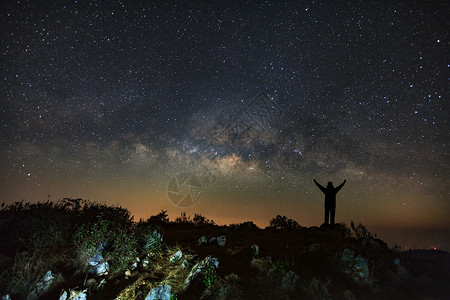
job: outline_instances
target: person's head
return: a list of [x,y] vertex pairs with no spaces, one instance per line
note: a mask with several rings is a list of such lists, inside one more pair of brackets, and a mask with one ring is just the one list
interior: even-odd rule
[[327,188],[328,187],[329,188],[333,188],[334,187],[332,182],[328,182]]

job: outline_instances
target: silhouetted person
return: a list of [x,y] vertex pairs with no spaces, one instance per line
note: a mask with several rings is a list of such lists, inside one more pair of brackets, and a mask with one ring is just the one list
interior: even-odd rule
[[342,184],[335,188],[334,187],[332,182],[328,182],[328,184],[326,188],[321,185],[314,179],[313,181],[318,187],[325,195],[325,222],[324,222],[327,226],[329,223],[329,215],[330,217],[330,224],[332,229],[334,227],[335,217],[336,199],[336,195],[346,182],[346,180],[344,180]]

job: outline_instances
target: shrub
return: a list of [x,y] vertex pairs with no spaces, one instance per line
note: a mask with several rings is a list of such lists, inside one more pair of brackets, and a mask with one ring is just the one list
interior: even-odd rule
[[216,277],[215,266],[211,265],[208,265],[206,268],[203,278],[203,282],[207,288],[208,287],[211,286],[211,285],[214,281]]
[[351,228],[353,232],[353,236],[357,239],[363,239],[374,238],[374,236],[367,230],[365,226],[360,223],[356,226],[355,225],[352,219],[351,224]]
[[106,244],[107,253],[105,259],[111,262],[111,269],[113,274],[122,272],[133,262],[138,255],[140,247],[133,226],[127,223],[121,224],[105,218],[104,214],[99,214],[95,223],[82,224],[75,233],[74,240],[77,246],[77,258],[76,264],[85,271],[89,267],[88,262],[95,252],[102,244]]
[[274,267],[275,274],[277,274],[281,276],[285,275],[289,270],[289,263],[286,258],[282,260],[277,260]]
[[152,216],[145,221],[145,223],[149,224],[158,225],[163,225],[169,223],[169,219],[167,214],[167,210],[162,210],[159,214]]
[[181,212],[181,214],[179,218],[178,216],[175,220],[175,223],[181,223],[185,224],[189,223],[193,223],[193,222],[190,217],[191,216],[186,216],[186,212]]
[[289,230],[296,229],[301,227],[298,223],[298,222],[292,219],[290,219],[285,216],[283,216],[277,215],[276,217],[270,220],[270,224],[269,228],[279,229],[284,230]]
[[194,225],[199,226],[209,225],[213,225],[216,223],[212,220],[210,220],[200,214],[195,213],[194,216],[193,221]]
[[44,262],[43,261],[43,253],[39,248],[29,256],[27,255],[17,253],[14,259],[13,265],[2,273],[0,277],[2,291],[18,295],[24,299],[33,289],[38,281],[42,279],[46,271]]
[[352,233],[350,229],[348,227],[344,222],[340,222],[342,223],[339,223],[341,230],[342,230],[344,239],[350,239],[352,237]]

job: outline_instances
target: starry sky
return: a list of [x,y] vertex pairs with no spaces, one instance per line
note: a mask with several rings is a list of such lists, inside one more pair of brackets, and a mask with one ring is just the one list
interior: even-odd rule
[[[197,211],[220,224],[252,221],[263,228],[276,214],[287,215],[306,227],[323,223],[323,195],[311,180],[316,179],[322,184],[332,181],[337,185],[346,179],[347,183],[337,196],[337,221],[363,223],[369,228],[438,228],[448,234],[450,227],[449,104],[449,3],[444,1],[264,1],[0,1],[0,118],[0,202],[57,200],[64,197],[88,199],[127,207],[139,220],[167,209],[172,220],[184,211],[192,215]],[[188,207],[175,206],[169,195],[172,183],[185,174],[195,179],[195,192],[185,186],[185,193],[196,193],[195,204]]]

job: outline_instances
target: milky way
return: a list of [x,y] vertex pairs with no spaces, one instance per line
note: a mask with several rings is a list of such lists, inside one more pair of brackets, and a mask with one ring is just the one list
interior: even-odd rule
[[182,211],[168,200],[167,190],[170,180],[180,173],[193,174],[201,183],[201,199],[188,212],[201,212],[220,222],[252,220],[261,225],[277,214],[285,214],[307,226],[322,223],[323,198],[311,180],[315,178],[322,183],[348,181],[338,198],[337,221],[354,219],[371,225],[428,226],[449,227],[450,208],[448,187],[450,183],[448,90],[450,63],[448,52],[449,5],[443,1],[374,1],[349,1],[343,4],[332,1],[232,1],[184,1],[161,3],[157,1],[1,1],[1,62],[0,197],[7,203],[21,200],[34,201],[72,197],[120,204],[131,209],[137,217],[145,217],[167,208],[173,217]]

